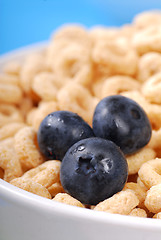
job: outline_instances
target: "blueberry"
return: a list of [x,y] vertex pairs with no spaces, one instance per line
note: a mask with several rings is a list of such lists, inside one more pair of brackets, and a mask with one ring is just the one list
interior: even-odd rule
[[49,159],[55,159],[62,160],[66,152],[73,144],[82,139],[90,137],[93,137],[94,135],[92,128],[79,116],[75,113],[74,113],[67,111],[57,111],[50,114],[46,117],[44,119],[41,123],[38,132],[38,144],[41,152]]
[[120,147],[124,154],[131,154],[136,152],[143,147],[148,143],[151,137],[151,132],[152,132],[150,123],[148,118],[146,114],[142,108],[134,101],[126,97],[119,95],[112,95],[114,96],[107,97],[101,100],[96,107],[93,118],[93,129],[94,133],[97,137],[101,137],[112,141]]
[[83,203],[86,204],[94,205],[110,197],[114,194],[122,190],[127,180],[128,172],[127,162],[122,152],[118,146],[111,141],[95,137],[90,138],[81,140],[73,145],[66,153],[63,159],[61,166],[60,173],[60,177],[61,183],[66,192]]

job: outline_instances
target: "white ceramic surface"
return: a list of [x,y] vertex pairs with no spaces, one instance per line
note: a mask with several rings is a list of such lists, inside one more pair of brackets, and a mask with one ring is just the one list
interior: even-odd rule
[[[153,219],[148,219],[110,214],[102,212],[98,212],[86,209],[70,206],[52,201],[38,196],[18,188],[0,179],[0,240],[99,240],[161,240],[161,220]],[[44,47],[44,43],[42,43],[4,55],[0,57],[0,70],[4,64],[10,60],[18,59],[22,59],[27,53],[40,50]]]

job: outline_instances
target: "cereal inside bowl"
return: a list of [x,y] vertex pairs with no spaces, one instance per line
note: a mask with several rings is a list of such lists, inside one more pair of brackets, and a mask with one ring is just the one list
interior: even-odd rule
[[147,12],[136,16],[132,23],[118,28],[112,28],[96,26],[91,29],[87,29],[79,25],[64,25],[54,33],[46,47],[35,53],[28,55],[22,62],[16,61],[7,62],[0,75],[0,178],[20,188],[51,200],[97,211],[104,211],[110,213],[149,218],[161,218],[161,100],[160,95],[161,83],[161,46],[160,42],[161,28],[161,12]]

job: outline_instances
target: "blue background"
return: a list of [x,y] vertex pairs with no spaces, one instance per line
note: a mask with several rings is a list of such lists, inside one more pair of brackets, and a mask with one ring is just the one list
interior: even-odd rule
[[130,23],[136,14],[146,10],[159,9],[161,10],[161,0],[91,0],[28,0],[0,0],[0,54],[32,43],[49,39],[53,30],[65,23],[80,23],[88,27],[98,24],[110,26],[119,26],[126,23]]

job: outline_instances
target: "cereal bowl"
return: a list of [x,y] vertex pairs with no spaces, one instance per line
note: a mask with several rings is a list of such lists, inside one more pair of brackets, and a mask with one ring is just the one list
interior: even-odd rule
[[[160,201],[161,183],[160,170],[161,162],[160,156],[161,101],[156,96],[159,90],[161,49],[150,41],[157,42],[160,29],[158,25],[155,29],[155,37],[151,39],[151,31],[147,32],[145,19],[152,19],[157,24],[161,18],[159,13],[155,19],[154,15],[146,15],[137,20],[133,29],[128,26],[120,30],[114,29],[95,28],[90,31],[90,38],[86,31],[80,26],[70,26],[57,33],[50,43],[46,42],[23,48],[1,56],[0,61],[0,70],[5,68],[6,76],[0,76],[1,89],[0,96],[1,105],[0,140],[0,185],[0,239],[4,240],[15,239],[36,239],[58,239],[62,240],[69,239],[111,239],[160,239],[161,231],[160,220],[151,218],[160,218],[161,211]],[[129,177],[127,183],[121,191],[94,206],[83,204],[67,194],[58,200],[57,195],[65,194],[59,178],[60,161],[47,159],[42,156],[36,140],[37,131],[43,118],[52,111],[62,109],[77,112],[91,125],[93,111],[100,99],[111,94],[122,94],[139,102],[148,115],[153,130],[151,141],[144,147],[137,152],[126,156],[129,170]],[[152,59],[158,59],[157,64],[150,67]],[[24,64],[26,56],[30,56],[28,62]],[[115,42],[111,40],[117,36],[119,40]],[[143,33],[149,38],[149,43],[145,39]],[[25,67],[19,71],[21,64]],[[85,96],[82,100],[78,95]],[[151,51],[157,52],[151,55]],[[4,86],[10,86],[7,90]],[[30,54],[34,54],[31,59]],[[68,199],[63,197],[68,195]],[[124,55],[124,61],[121,60]],[[7,97],[4,93],[8,93]]]

